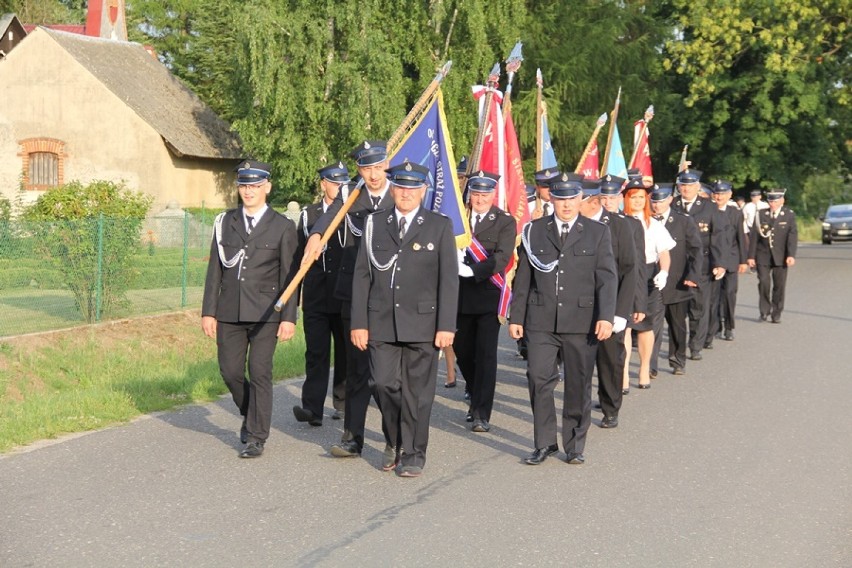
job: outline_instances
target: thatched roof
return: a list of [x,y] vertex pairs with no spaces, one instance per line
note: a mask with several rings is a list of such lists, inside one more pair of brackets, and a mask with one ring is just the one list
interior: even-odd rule
[[56,42],[159,133],[168,145],[177,155],[207,158],[238,159],[242,157],[240,141],[237,135],[231,131],[228,124],[169,72],[167,68],[137,43],[103,39],[40,28],[50,35]]

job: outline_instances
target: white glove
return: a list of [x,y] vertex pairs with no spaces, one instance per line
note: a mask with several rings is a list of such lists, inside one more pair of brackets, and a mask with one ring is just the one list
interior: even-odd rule
[[626,329],[627,321],[626,319],[619,316],[614,316],[613,327],[612,334],[620,333],[620,332]]
[[459,264],[463,263],[466,257],[466,250],[464,249],[457,249],[458,259]]
[[661,270],[653,279],[654,284],[657,289],[662,290],[665,286],[667,282],[668,272]]
[[473,277],[474,275],[472,268],[460,261],[458,267],[459,276],[467,278],[468,277]]

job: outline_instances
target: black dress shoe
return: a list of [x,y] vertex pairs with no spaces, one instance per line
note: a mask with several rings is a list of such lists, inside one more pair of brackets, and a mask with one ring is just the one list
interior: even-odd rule
[[322,426],[322,417],[317,417],[310,411],[299,406],[293,406],[293,412],[295,417],[297,421],[302,422],[308,422],[312,426]]
[[658,375],[658,370],[654,369],[652,369],[649,371],[649,375],[651,379],[656,379]]
[[468,400],[467,401],[471,400],[471,395],[469,391],[465,391],[464,396],[464,400]]
[[248,442],[247,420],[244,416],[242,423],[240,431],[240,441],[244,444]]
[[455,388],[456,386],[456,382],[455,380],[451,382],[445,382],[444,387],[447,388]]
[[600,402],[596,402],[593,404],[593,408],[596,410],[598,410],[602,409]]
[[605,429],[614,428],[618,426],[618,416],[613,416],[611,417],[604,417],[601,422],[600,427]]
[[772,321],[773,324],[779,324],[781,323],[781,319],[779,315],[778,317],[772,317],[771,321]]
[[685,375],[685,371],[682,367],[678,366],[674,366],[672,372],[673,375]]
[[733,341],[734,339],[734,334],[733,330],[725,330],[723,338],[727,341]]
[[538,465],[547,459],[547,457],[557,452],[558,450],[558,446],[554,444],[546,448],[536,448],[533,453],[524,459],[524,463],[531,465]]
[[640,389],[649,389],[651,388],[651,384],[650,383],[646,384],[642,384],[640,383],[636,386]]
[[489,432],[490,428],[490,425],[487,420],[476,420],[473,425],[472,431],[480,433]]
[[331,446],[330,451],[331,455],[335,457],[357,457],[361,455],[361,450],[358,445],[354,440],[344,440],[339,443]]
[[239,457],[242,458],[254,458],[259,457],[263,454],[264,446],[264,442],[251,442],[240,452]]
[[383,452],[383,458],[382,467],[383,471],[390,471],[395,469],[399,464],[399,457],[398,453],[395,448],[388,444],[387,443]]
[[473,422],[474,420],[472,413],[469,409],[466,414],[465,421],[468,422]]
[[625,395],[629,395],[630,390],[629,388],[625,388],[623,389],[622,390],[622,394]]
[[700,352],[692,352],[689,357],[690,360],[697,361],[702,360],[702,356]]
[[712,342],[705,342],[703,349],[713,350],[713,346]]
[[566,463],[574,465],[579,465],[584,463],[585,461],[583,454],[579,453],[572,452],[567,454]]
[[760,322],[766,322],[768,319],[768,315],[760,314],[759,319]]

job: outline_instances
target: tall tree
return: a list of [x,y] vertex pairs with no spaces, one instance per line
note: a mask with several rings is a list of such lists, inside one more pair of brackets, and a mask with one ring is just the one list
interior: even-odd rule
[[729,177],[739,187],[789,186],[793,200],[807,178],[820,171],[849,170],[850,156],[847,143],[850,138],[850,64],[848,33],[852,4],[847,0],[800,0],[796,2],[766,2],[762,0],[722,0],[716,1],[672,0],[677,35],[666,44],[663,64],[673,77],[672,89],[683,96],[683,140],[690,145],[690,157],[713,174]]

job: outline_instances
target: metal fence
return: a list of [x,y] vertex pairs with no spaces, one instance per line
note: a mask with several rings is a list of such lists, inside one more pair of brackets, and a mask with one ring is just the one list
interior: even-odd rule
[[104,217],[74,221],[48,222],[0,221],[0,337],[65,328],[93,322],[200,307],[212,233],[212,215],[196,216],[180,210],[167,210],[163,215],[141,219],[113,219]]

